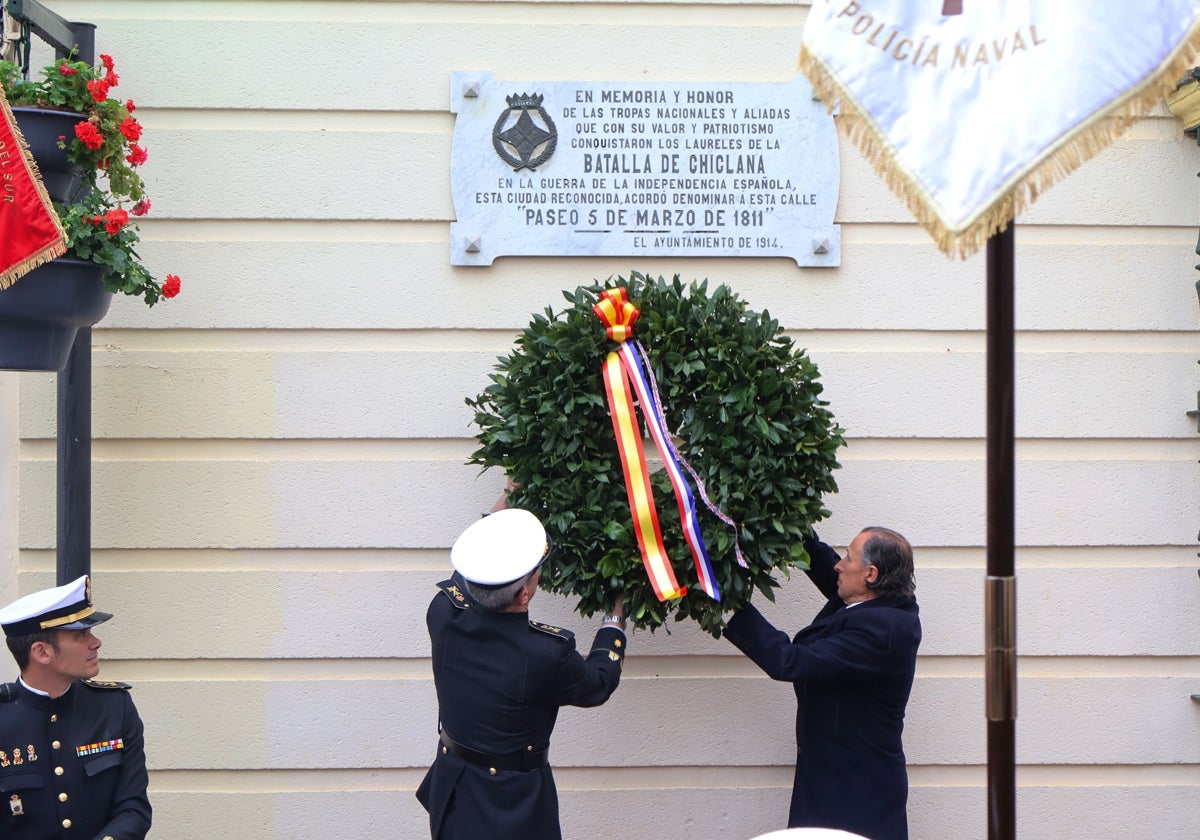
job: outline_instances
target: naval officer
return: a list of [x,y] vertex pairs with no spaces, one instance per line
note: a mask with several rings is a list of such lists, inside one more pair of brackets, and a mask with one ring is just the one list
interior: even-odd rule
[[515,508],[498,510],[468,526],[451,548],[452,578],[442,582],[427,611],[435,686],[439,705],[440,737],[433,764],[416,793],[429,814],[433,840],[561,840],[557,791],[548,759],[550,740],[560,706],[594,707],[603,704],[618,686],[626,644],[623,602],[619,597],[596,635],[586,658],[577,651],[573,632],[529,619],[529,602],[538,588],[539,568],[551,546],[542,524],[533,513]]
[[85,575],[72,582],[25,596],[0,610],[0,625],[21,673],[17,683],[0,685],[0,809],[0,836],[6,840],[46,840],[77,837],[83,840],[143,840],[151,826],[151,807],[147,794],[148,777],[143,746],[143,725],[125,684],[97,681],[100,641],[91,628],[113,617],[92,607],[89,578]]

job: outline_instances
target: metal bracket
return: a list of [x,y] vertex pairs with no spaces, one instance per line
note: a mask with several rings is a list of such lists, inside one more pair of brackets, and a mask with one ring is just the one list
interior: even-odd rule
[[94,47],[94,24],[70,22],[48,8],[38,0],[6,0],[6,9],[13,18],[28,25],[33,32],[56,49],[58,57],[69,57],[73,51],[77,59],[91,64],[95,60]]

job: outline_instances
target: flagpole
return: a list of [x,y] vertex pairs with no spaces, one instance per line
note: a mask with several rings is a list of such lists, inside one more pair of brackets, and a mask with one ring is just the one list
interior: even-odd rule
[[1014,559],[1015,550],[1014,479],[1015,468],[1014,355],[1015,338],[1014,305],[1014,221],[1010,221],[1005,229],[989,238],[987,245],[987,575],[985,581],[985,681],[988,757],[988,840],[1015,840],[1016,602]]

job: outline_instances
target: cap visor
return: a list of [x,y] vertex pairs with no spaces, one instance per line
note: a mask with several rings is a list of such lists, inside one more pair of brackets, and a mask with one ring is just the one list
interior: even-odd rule
[[59,626],[52,629],[73,630],[85,629],[105,622],[111,619],[113,615],[105,612],[95,611],[89,615],[69,624]]

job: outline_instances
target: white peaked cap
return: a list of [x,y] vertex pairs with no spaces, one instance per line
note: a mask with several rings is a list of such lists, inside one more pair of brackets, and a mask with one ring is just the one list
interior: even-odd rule
[[525,510],[512,508],[496,511],[473,523],[457,538],[451,550],[451,564],[470,583],[485,586],[503,586],[516,581],[532,572],[547,556],[550,544],[544,527],[535,515]]
[[113,615],[95,610],[91,601],[90,578],[86,574],[70,583],[32,593],[21,598],[0,610],[0,623],[7,637],[17,637],[54,629],[84,629],[109,620]]
[[861,835],[838,829],[820,828],[793,828],[768,833],[755,837],[750,840],[868,840]]

